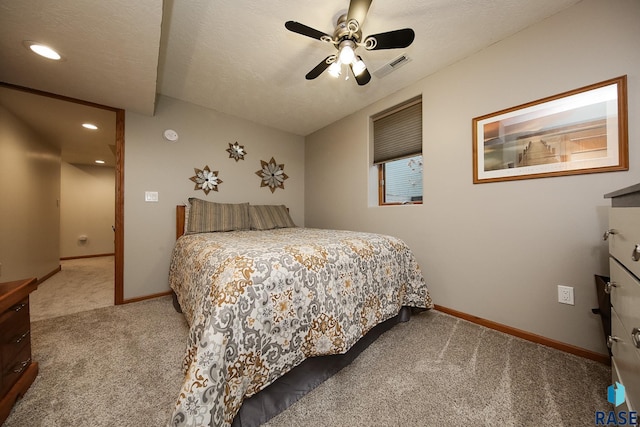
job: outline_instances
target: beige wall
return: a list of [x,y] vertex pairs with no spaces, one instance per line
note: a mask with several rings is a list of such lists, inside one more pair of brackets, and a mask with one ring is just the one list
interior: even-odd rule
[[[115,223],[115,169],[110,167],[83,165],[73,165],[63,161],[61,169],[60,233],[60,254],[61,258],[103,254],[109,254],[114,252],[114,233],[112,227]],[[87,241],[79,240],[80,236],[87,236]]]
[[[607,246],[600,236],[607,227],[609,202],[602,194],[640,182],[640,130],[637,118],[640,113],[640,24],[640,3],[636,0],[584,0],[575,6],[459,62],[306,138],[305,169],[305,220],[306,226],[374,231],[400,236],[413,248],[422,267],[435,303],[600,353],[606,353],[600,319],[590,311],[597,306],[593,274],[608,274]],[[472,180],[472,118],[626,74],[628,74],[630,171],[473,185]],[[369,116],[419,94],[423,96],[424,205],[416,206],[377,207],[370,188]],[[575,306],[557,304],[557,284],[575,287]],[[385,79],[374,79],[370,84],[383,85]]]
[[59,265],[59,228],[60,214],[58,206],[60,195],[60,152],[51,147],[21,121],[0,105],[0,264],[0,282],[11,281],[31,277],[41,278],[57,269]]
[[[291,216],[297,225],[304,225],[304,138],[167,97],[159,96],[155,116],[150,117],[132,113],[126,113],[125,142],[124,285],[124,298],[128,299],[168,291],[168,273],[171,252],[175,241],[175,206],[186,202],[189,197],[196,197],[215,202],[267,204],[285,204],[290,208]],[[277,189],[273,195],[269,189],[260,187],[260,178],[254,173],[261,168],[260,160],[270,161],[271,157],[284,166],[284,171],[290,177],[285,182],[285,190]],[[202,190],[194,190],[194,183],[188,179],[194,175],[194,168],[203,169],[207,165],[218,172],[222,182],[218,192],[211,192],[206,196]],[[247,150],[246,160],[234,161],[225,150],[236,141]],[[174,143],[162,139],[164,129],[175,129],[180,139]],[[145,191],[156,191],[160,194],[158,203],[144,202]]]

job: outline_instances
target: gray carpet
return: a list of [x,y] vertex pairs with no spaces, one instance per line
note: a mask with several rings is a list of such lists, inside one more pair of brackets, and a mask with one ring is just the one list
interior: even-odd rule
[[[268,423],[269,427],[304,426],[593,426],[595,410],[610,410],[605,396],[611,373],[609,367],[484,328],[435,311],[431,311],[413,317],[410,322],[398,325],[383,335],[350,365]],[[40,363],[40,374],[23,399],[19,401],[4,427],[63,426],[165,426],[182,381],[180,366],[186,340],[187,328],[183,317],[173,310],[170,298],[163,298],[85,312],[32,323],[34,359]]]
[[15,408],[3,427],[20,426],[28,427],[43,426],[51,427],[128,426],[164,426],[169,418],[182,381],[181,366],[188,331],[183,316],[174,311],[169,296],[138,303],[103,308],[45,320],[32,322],[32,345],[33,359],[39,363],[40,372],[34,383]]
[[30,295],[31,322],[114,305],[114,256],[105,256],[66,260],[60,262],[61,270],[40,284],[37,290]]

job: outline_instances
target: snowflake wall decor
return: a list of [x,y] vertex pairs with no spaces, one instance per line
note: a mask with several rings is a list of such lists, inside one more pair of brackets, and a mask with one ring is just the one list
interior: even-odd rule
[[284,164],[277,164],[273,157],[267,162],[261,160],[261,169],[255,172],[261,179],[261,187],[269,187],[272,193],[278,188],[284,189],[284,180],[288,179],[288,176],[283,172]]
[[244,160],[244,157],[247,153],[243,145],[239,145],[237,141],[233,144],[229,143],[229,148],[226,150],[229,154],[229,158],[232,158],[236,160],[236,162],[240,160],[240,159]]
[[205,166],[203,170],[198,169],[194,168],[196,175],[188,179],[196,183],[194,190],[202,189],[207,195],[211,190],[218,191],[218,185],[224,182],[218,177],[219,171],[211,171],[208,166]]

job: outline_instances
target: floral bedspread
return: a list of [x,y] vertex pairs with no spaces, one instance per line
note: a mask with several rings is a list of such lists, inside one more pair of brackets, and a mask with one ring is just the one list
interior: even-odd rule
[[412,252],[402,240],[393,237],[368,233],[302,228],[286,228],[266,231],[241,231],[185,235],[176,241],[169,274],[170,285],[177,295],[190,329],[184,362],[185,378],[169,425],[176,426],[225,426],[231,424],[244,399],[256,393],[310,356],[344,353],[374,326],[396,315],[402,306],[431,308],[432,304],[423,276]]

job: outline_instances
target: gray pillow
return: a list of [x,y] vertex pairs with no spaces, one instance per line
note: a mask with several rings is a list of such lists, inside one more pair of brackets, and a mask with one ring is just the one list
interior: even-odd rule
[[188,218],[187,229],[187,233],[196,233],[226,231],[245,230],[250,229],[249,210],[249,203],[235,204],[226,204],[210,202],[195,198],[189,198],[190,206]]
[[258,230],[266,230],[278,228],[282,228],[297,227],[290,216],[287,208],[283,205],[250,205],[249,208],[250,223],[251,229]]

